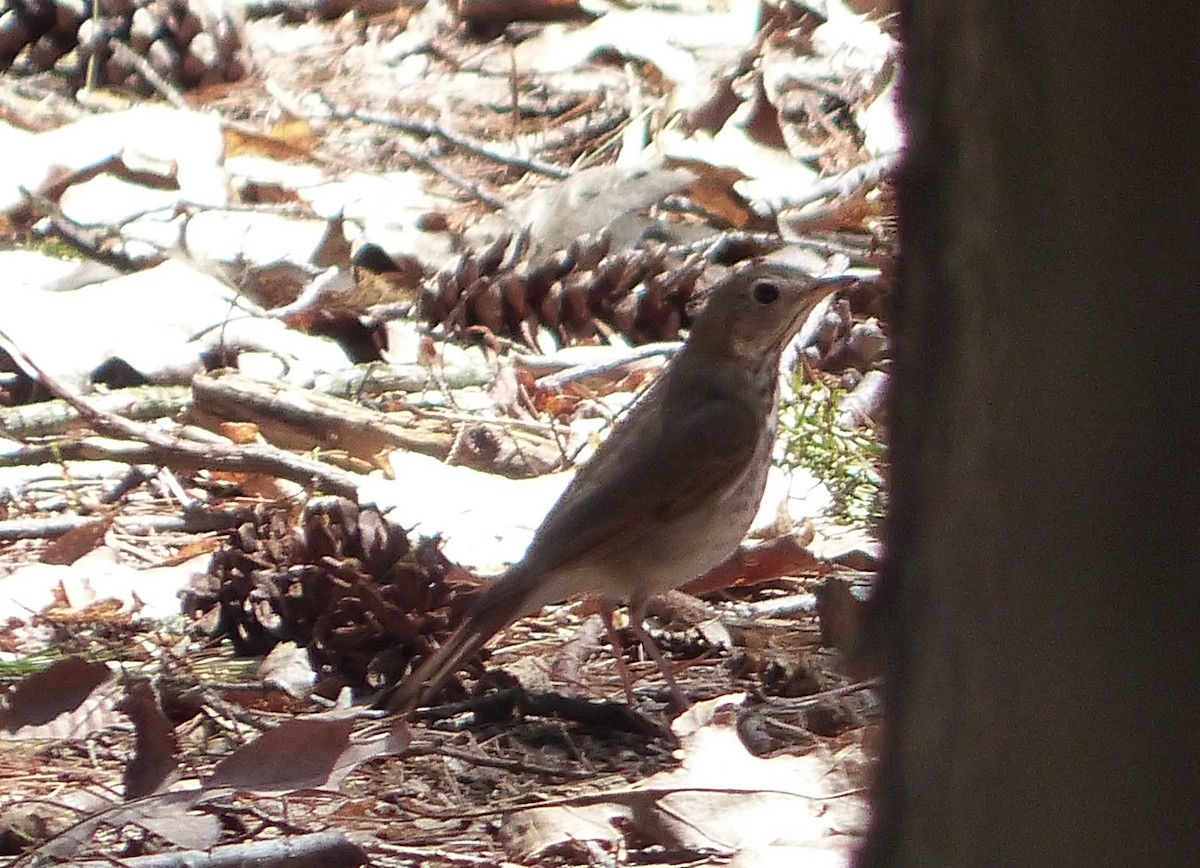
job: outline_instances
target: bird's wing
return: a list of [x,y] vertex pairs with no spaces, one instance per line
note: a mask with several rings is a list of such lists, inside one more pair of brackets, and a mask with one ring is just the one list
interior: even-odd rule
[[730,398],[711,398],[682,413],[663,412],[660,404],[634,408],[618,428],[623,432],[619,445],[610,437],[584,466],[542,524],[522,561],[488,588],[470,608],[458,630],[403,683],[378,697],[375,706],[407,712],[433,695],[447,677],[503,627],[530,610],[529,602],[549,572],[561,568],[601,547],[628,544],[657,525],[689,512],[716,489],[724,489],[745,471],[754,454],[764,420],[748,403]]
[[[520,566],[535,576],[564,566],[603,545],[632,541],[662,523],[691,511],[715,490],[725,489],[746,470],[760,438],[763,419],[753,406],[742,400],[714,396],[683,412],[663,412],[661,407],[636,408],[583,467],[539,528]],[[621,432],[620,449],[612,437]],[[639,448],[627,448],[633,441]]]

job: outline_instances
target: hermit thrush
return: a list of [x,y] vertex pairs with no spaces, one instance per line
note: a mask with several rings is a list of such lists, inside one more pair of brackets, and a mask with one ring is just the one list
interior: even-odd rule
[[492,584],[470,608],[457,632],[394,691],[376,701],[393,711],[412,710],[503,627],[547,604],[578,596],[598,595],[604,603],[626,600],[630,605],[630,620],[639,636],[646,600],[689,582],[725,560],[739,545],[757,512],[767,478],[776,429],[778,370],[783,350],[816,305],[848,280],[844,277],[815,278],[796,268],[762,260],[741,266],[714,287],[684,346],[580,470],[538,528],[523,558]]

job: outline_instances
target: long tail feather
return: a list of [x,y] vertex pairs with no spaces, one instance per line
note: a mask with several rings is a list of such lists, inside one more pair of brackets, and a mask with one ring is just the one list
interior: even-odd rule
[[478,598],[468,611],[458,629],[434,654],[429,657],[407,678],[389,692],[385,692],[375,699],[374,706],[391,712],[407,714],[434,695],[446,680],[477,652],[497,633],[527,612],[529,582],[524,577],[509,573],[499,579]]

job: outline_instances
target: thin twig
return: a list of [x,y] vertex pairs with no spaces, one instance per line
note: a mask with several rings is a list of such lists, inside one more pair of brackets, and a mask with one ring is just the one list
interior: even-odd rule
[[154,90],[158,92],[166,101],[176,108],[185,111],[193,110],[180,90],[174,86],[158,73],[148,61],[119,40],[114,39],[109,42],[109,49],[117,60],[130,64]]
[[524,758],[511,760],[441,745],[411,745],[403,751],[403,757],[428,756],[443,756],[479,766],[502,769],[517,772],[526,772],[554,777],[582,780],[592,777],[590,773],[571,768],[533,763]]
[[504,209],[508,204],[507,200],[498,192],[479,182],[471,180],[450,168],[441,161],[431,156],[423,149],[398,140],[395,144],[414,162],[427,168],[450,183],[463,190],[473,197],[497,209]]
[[435,123],[415,118],[404,118],[358,110],[342,109],[334,107],[333,116],[339,119],[353,119],[368,123],[385,126],[424,137],[438,137],[462,149],[499,163],[562,180],[571,174],[570,170],[530,157],[522,157],[514,153],[506,152],[495,146],[444,128]]

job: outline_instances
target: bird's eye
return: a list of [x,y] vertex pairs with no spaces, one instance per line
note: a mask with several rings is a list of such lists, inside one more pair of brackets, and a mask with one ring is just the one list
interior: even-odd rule
[[768,305],[776,301],[780,294],[778,287],[774,283],[767,281],[759,281],[753,287],[752,293],[754,300],[763,305]]

